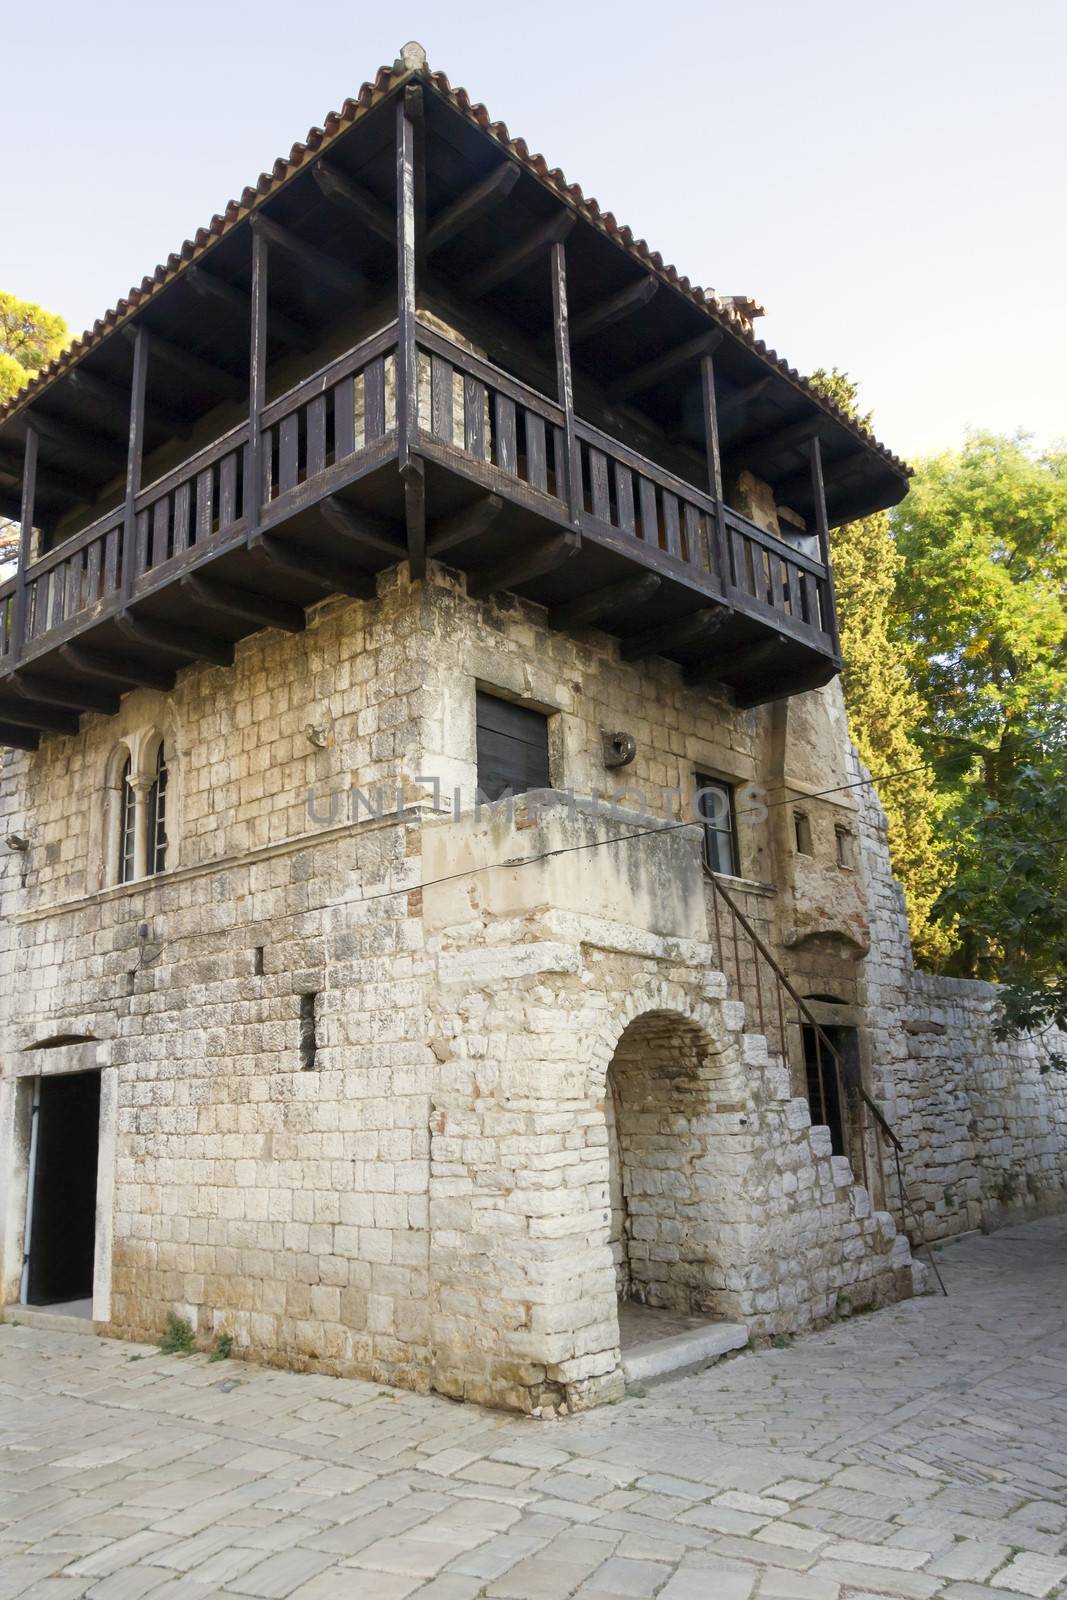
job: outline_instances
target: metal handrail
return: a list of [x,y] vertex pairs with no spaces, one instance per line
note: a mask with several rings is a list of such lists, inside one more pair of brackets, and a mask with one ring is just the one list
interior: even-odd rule
[[[713,890],[712,905],[720,960],[726,965],[718,910],[719,900],[725,905],[735,925],[734,940],[735,972],[738,998],[744,999],[739,943],[736,929],[740,929],[769,968],[774,978],[779,1028],[783,1054],[788,1067],[788,1041],[783,994],[796,1006],[798,1016],[813,1029],[821,1112],[825,1116],[827,1106],[823,1068],[823,1051],[827,1053],[834,1069],[839,1105],[843,1110],[846,1104],[844,1063],[840,1052],[788,977],[767,945],[715,873],[705,865],[705,876]],[[895,1161],[902,1233],[907,1233],[906,1212],[910,1212],[918,1246],[926,1248],[930,1264],[943,1293],[947,1294],[943,1280],[924,1237],[924,1231],[904,1184],[901,1160],[903,1144],[879,1107],[858,1079],[854,1086],[860,1105],[870,1114],[875,1130],[875,1143],[883,1201],[889,1199],[879,1133],[891,1147]],[[868,1164],[866,1119],[862,1119],[858,1131],[864,1186],[870,1190]],[[759,960],[754,963],[759,1029],[764,1030],[764,1012]]]

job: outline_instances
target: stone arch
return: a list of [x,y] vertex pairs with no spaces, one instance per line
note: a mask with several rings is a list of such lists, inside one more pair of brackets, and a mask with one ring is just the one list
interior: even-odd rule
[[698,1007],[699,1018],[677,1007],[660,1005],[638,1011],[619,1031],[604,1072],[603,1102],[607,1147],[607,1230],[615,1297],[688,1315],[726,1315],[725,1291],[739,1251],[736,1205],[732,1202],[753,1158],[749,1134],[750,1106],[741,1089],[738,1054],[729,1044],[715,1007]]

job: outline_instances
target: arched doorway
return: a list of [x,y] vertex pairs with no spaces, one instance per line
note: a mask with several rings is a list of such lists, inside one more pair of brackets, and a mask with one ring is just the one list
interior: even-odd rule
[[607,1073],[604,1114],[608,1132],[610,1240],[618,1300],[694,1316],[715,1315],[725,1283],[722,1224],[729,1164],[721,1159],[727,1139],[736,1147],[739,1105],[720,1106],[723,1069],[711,1039],[695,1022],[671,1012],[647,1012],[633,1021],[619,1039]]

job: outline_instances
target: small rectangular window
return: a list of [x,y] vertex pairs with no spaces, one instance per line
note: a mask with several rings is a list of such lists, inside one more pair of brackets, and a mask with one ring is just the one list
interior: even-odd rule
[[838,824],[835,828],[837,855],[837,862],[840,867],[851,869],[854,865],[853,847],[854,843],[851,829]]
[[812,852],[812,837],[810,819],[804,811],[795,811],[794,816],[795,848],[797,853],[811,856]]
[[696,780],[697,790],[696,805],[697,813],[704,826],[704,857],[707,867],[714,872],[731,876],[738,876],[738,861],[735,835],[733,793],[731,786],[721,781],[697,774]]
[[477,778],[479,791],[489,800],[495,800],[509,791],[515,795],[531,789],[551,787],[548,744],[548,718],[542,713],[479,691],[476,704],[477,740]]
[[301,993],[299,997],[299,1041],[301,1066],[302,1070],[314,1070],[316,1066],[318,1039],[317,1038],[316,1007],[317,993]]

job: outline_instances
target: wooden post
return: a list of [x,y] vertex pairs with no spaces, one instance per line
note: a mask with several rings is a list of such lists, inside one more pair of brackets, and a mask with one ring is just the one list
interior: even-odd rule
[[148,351],[148,335],[146,329],[142,326],[137,328],[134,338],[125,500],[121,593],[124,606],[128,603],[136,574],[136,516],[135,499],[140,489],[143,453],[145,401]]
[[569,517],[574,526],[579,527],[582,501],[581,461],[574,423],[573,383],[568,312],[565,245],[561,240],[552,245],[551,263],[553,308],[558,400],[564,414],[565,463]]
[[839,640],[829,542],[829,534],[820,438],[816,433],[809,445],[814,513],[821,560],[826,570],[826,576],[822,593],[822,621],[824,629],[832,638],[835,654],[838,649]]
[[247,526],[246,542],[251,544],[256,537],[264,495],[263,453],[261,429],[261,418],[266,396],[266,372],[268,353],[268,265],[269,247],[267,237],[258,229],[252,229],[252,262],[248,437],[243,507]]
[[418,423],[416,327],[415,158],[415,119],[421,112],[421,89],[409,85],[397,107],[397,235],[398,303],[397,400],[398,466],[402,469],[409,463]]
[[418,428],[418,364],[416,337],[417,265],[421,245],[417,235],[422,185],[416,162],[416,130],[423,113],[422,89],[417,85],[408,85],[398,105],[396,150],[397,172],[397,250],[398,338],[396,369],[398,467],[404,486],[409,569],[412,580],[424,578],[426,569],[425,484],[423,463],[414,452]]
[[723,515],[723,488],[713,355],[707,352],[701,359],[701,377],[708,484],[709,493],[716,502],[712,535],[714,550],[709,550],[709,557],[713,555],[724,592],[732,580],[727,538]]
[[36,489],[38,446],[38,435],[32,424],[27,426],[21,492],[20,523],[20,539],[13,600],[11,654],[13,661],[17,661],[22,652],[25,641],[27,621],[26,612],[26,569],[32,556],[32,538]]

